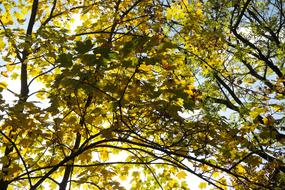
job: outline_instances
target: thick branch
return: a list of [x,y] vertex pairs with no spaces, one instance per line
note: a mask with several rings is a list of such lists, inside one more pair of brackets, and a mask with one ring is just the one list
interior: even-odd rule
[[263,77],[257,73],[253,67],[248,63],[244,60],[242,60],[242,62],[249,70],[250,74],[261,81],[265,82],[263,83],[265,84],[271,89],[273,89],[273,84],[268,81],[265,77]]
[[220,78],[217,73],[214,73],[214,76],[219,83],[229,92],[232,97],[239,105],[243,105],[243,103],[241,101],[236,95],[232,89]]
[[[21,74],[21,91],[20,96],[22,101],[26,101],[29,93],[28,84],[27,79],[28,81],[27,65],[26,60],[29,54],[28,50],[26,47],[23,51],[22,57]],[[31,14],[26,33],[26,38],[31,38],[31,36],[35,22],[37,12],[38,8],[38,0],[34,0],[33,2]],[[30,40],[26,39],[26,43],[30,43]]]

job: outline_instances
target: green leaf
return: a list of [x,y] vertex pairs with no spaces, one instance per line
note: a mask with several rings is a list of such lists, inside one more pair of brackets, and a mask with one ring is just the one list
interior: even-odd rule
[[81,58],[83,64],[84,62],[84,64],[89,66],[93,66],[99,64],[100,64],[100,59],[101,61],[100,57],[99,57],[94,54],[83,54],[85,55],[80,55],[79,58]]
[[69,54],[64,53],[60,55],[59,56],[59,60],[58,58],[57,62],[60,63],[61,67],[71,67],[73,64],[73,58],[72,54],[68,53]]
[[89,39],[84,42],[78,41],[77,40],[75,49],[79,54],[83,54],[91,50],[93,46],[92,41]]
[[110,57],[109,56],[110,50],[110,48],[106,47],[98,47],[94,49],[93,52],[95,55],[100,56],[106,58]]
[[196,104],[192,101],[184,101],[183,106],[185,109],[189,110],[193,110],[195,105]]

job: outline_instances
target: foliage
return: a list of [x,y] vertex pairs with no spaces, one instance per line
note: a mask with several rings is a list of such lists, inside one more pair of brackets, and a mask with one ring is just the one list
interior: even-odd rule
[[[256,0],[231,1],[221,0],[196,1],[140,0],[94,0],[90,1],[60,0],[34,1],[8,0],[1,3],[0,31],[1,65],[1,131],[1,157],[0,190],[17,188],[42,189],[49,185],[51,189],[77,189],[81,187],[87,189],[123,189],[124,180],[130,181],[132,189],[189,189],[186,178],[195,175],[202,179],[199,188],[204,189],[209,185],[215,189],[282,189],[285,183],[284,146],[285,137],[283,133],[285,84],[284,71],[284,32],[285,17],[283,0],[260,1]],[[13,80],[18,81],[21,86],[20,92],[13,92],[9,83]],[[11,103],[2,94],[8,92],[18,100]],[[80,23],[75,22],[80,16]]]

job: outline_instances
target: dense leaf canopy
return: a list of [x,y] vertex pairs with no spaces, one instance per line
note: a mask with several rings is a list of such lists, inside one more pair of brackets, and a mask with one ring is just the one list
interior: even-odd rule
[[[200,188],[227,189],[282,189],[285,185],[285,134],[282,130],[285,122],[284,112],[285,82],[285,0],[175,0],[18,0],[7,0],[0,3],[1,90],[0,121],[0,189],[44,189],[48,187],[61,190],[74,189],[125,189],[126,180],[131,189],[188,189],[192,186],[187,177],[196,176],[201,179]],[[12,89],[15,82],[21,87],[18,93]]]

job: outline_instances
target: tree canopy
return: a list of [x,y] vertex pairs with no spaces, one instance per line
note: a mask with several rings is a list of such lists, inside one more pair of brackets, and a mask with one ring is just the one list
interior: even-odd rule
[[[131,189],[189,189],[192,184],[185,179],[194,175],[201,179],[200,188],[227,189],[282,189],[285,185],[284,130],[285,82],[285,0],[279,0],[114,0],[7,0],[0,3],[0,46],[1,50],[0,111],[0,189],[44,189],[48,186],[52,189],[125,189],[123,183],[127,180],[131,185]],[[21,88],[19,92],[13,91],[11,84],[17,82]],[[8,102],[5,93],[17,100]]]

